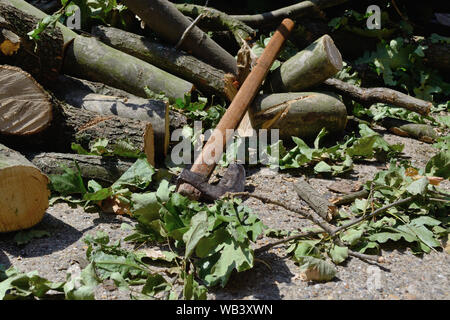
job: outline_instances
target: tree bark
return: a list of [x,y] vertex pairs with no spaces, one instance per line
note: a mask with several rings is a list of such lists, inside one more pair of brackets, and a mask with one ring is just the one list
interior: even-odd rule
[[331,77],[341,70],[343,66],[342,58],[332,39],[328,35],[324,35],[304,50],[301,51],[284,63],[278,68],[271,73],[266,81],[265,90],[272,93],[279,92],[293,92],[300,91],[318,84]]
[[155,156],[159,159],[163,158],[167,152],[168,145],[156,147],[157,151],[155,155],[155,150],[153,130],[150,123],[132,119],[127,119],[114,116],[103,116],[93,112],[76,108],[60,103],[54,102],[54,119],[49,127],[41,133],[35,135],[23,137],[19,136],[10,136],[0,135],[0,142],[10,146],[14,146],[28,152],[33,151],[71,152],[71,143],[75,142],[81,144],[84,148],[88,149],[90,144],[100,138],[106,138],[112,143],[117,143],[121,141],[127,141],[132,144],[135,148],[145,153],[149,162],[153,165],[155,164]]
[[163,93],[173,101],[178,98],[183,98],[185,94],[189,93],[194,89],[192,84],[141,60],[110,47],[93,38],[78,36],[66,51],[66,54],[63,71],[70,75],[92,81],[101,82],[106,84],[126,91],[141,97],[148,97],[144,87],[146,87],[156,94]]
[[185,15],[195,18],[199,15],[203,13],[203,18],[199,21],[198,26],[209,31],[222,31],[227,30],[231,31],[237,43],[242,47],[243,41],[241,40],[249,41],[256,35],[256,31],[242,22],[220,11],[213,8],[198,5],[183,3],[185,4],[175,4],[176,8]]
[[179,77],[195,84],[198,89],[206,93],[219,95],[231,101],[235,95],[237,90],[233,85],[236,77],[231,74],[227,74],[223,71],[215,68],[192,56],[174,48],[149,40],[144,37],[115,28],[100,26],[94,26],[91,33],[109,46],[145,61]]
[[353,99],[366,104],[383,103],[389,104],[422,114],[423,115],[427,115],[430,111],[433,103],[418,99],[388,88],[362,88],[342,81],[334,78],[330,78],[324,81],[325,85],[336,90],[341,93],[348,95]]
[[[124,4],[137,15],[152,29],[171,44],[177,44],[185,31],[191,24],[187,17],[177,10],[173,4],[166,0],[125,0]],[[218,45],[197,27],[194,27],[187,35],[180,48],[217,68],[221,69],[229,73],[236,74],[237,70],[235,58]]]
[[334,205],[338,206],[346,204],[352,203],[357,199],[364,198],[364,199],[368,197],[370,193],[369,192],[368,190],[364,189],[363,190],[356,192],[336,197],[330,200]]
[[[191,92],[193,88],[192,84],[141,60],[110,47],[91,37],[80,36],[61,24],[57,22],[57,28],[63,35],[65,46],[65,56],[61,72],[92,81],[102,82],[108,85],[119,88],[142,97],[147,97],[145,87],[158,94],[162,92],[169,97],[172,101],[178,98],[183,98],[185,94]],[[42,19],[46,14],[22,0],[0,0],[0,4],[12,5],[22,11],[37,18]]]
[[[63,35],[59,29],[54,29],[48,28],[42,32],[37,40],[30,40],[28,33],[37,26],[39,19],[4,2],[0,2],[0,28],[11,31],[19,37],[19,45],[14,53],[3,53],[6,57],[1,58],[8,64],[20,66],[21,68],[30,73],[41,82],[50,82],[54,81],[62,67],[64,40]],[[1,57],[3,50],[0,50]]]
[[0,232],[10,232],[29,228],[41,221],[49,204],[48,200],[50,193],[47,186],[49,182],[47,177],[29,161],[17,152],[10,149],[0,144]]
[[280,139],[285,140],[289,139],[293,136],[304,138],[315,138],[322,128],[326,128],[331,134],[338,135],[344,131],[347,121],[347,112],[345,106],[333,93],[305,92],[303,93],[285,93],[266,95],[258,95],[249,109],[250,120],[254,129],[279,129]]
[[299,178],[294,185],[294,189],[300,198],[306,202],[317,214],[327,221],[331,221],[337,212],[337,207],[331,203],[318,193],[316,189],[312,188],[310,184],[303,178]]
[[293,5],[269,12],[261,14],[251,15],[232,15],[231,17],[240,21],[250,26],[255,27],[266,25],[270,23],[277,23],[285,18],[289,18],[294,19],[307,15],[312,14],[322,9],[338,5],[348,1],[349,0],[312,0],[310,1],[303,1]]
[[37,133],[46,129],[50,124],[53,117],[52,110],[52,106],[49,95],[45,91],[29,74],[16,67],[6,66],[0,65],[0,133],[15,135],[28,135]]
[[[164,152],[164,146],[168,144],[170,135],[169,122],[169,106],[167,102],[156,100],[150,100],[134,96],[130,94],[121,94],[120,90],[112,88],[106,89],[106,85],[102,87],[105,94],[99,94],[92,89],[100,86],[88,81],[85,81],[70,77],[61,75],[58,79],[52,86],[52,91],[58,99],[66,102],[70,105],[81,109],[91,111],[106,116],[114,115],[124,118],[140,120],[151,123],[153,130],[155,141],[155,146],[162,147],[156,152]],[[112,93],[120,94],[121,96],[109,95]]]
[[62,174],[64,170],[63,166],[73,169],[76,169],[75,162],[80,169],[82,177],[86,179],[94,179],[98,182],[109,186],[109,185],[113,183],[134,164],[132,162],[120,160],[114,157],[108,157],[85,155],[81,155],[61,153],[37,153],[33,154],[25,154],[27,159],[46,174]]

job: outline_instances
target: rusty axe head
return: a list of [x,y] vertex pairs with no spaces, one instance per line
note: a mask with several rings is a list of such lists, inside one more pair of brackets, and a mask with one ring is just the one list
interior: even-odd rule
[[189,170],[184,169],[178,178],[181,181],[191,185],[201,192],[201,199],[211,201],[219,199],[227,193],[243,192],[245,188],[245,183],[246,175],[244,167],[239,164],[231,164],[228,168],[218,184],[216,185],[212,185],[208,183],[208,178],[202,175],[200,175]]

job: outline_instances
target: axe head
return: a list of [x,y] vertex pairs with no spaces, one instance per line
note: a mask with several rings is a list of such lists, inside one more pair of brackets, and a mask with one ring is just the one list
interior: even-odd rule
[[201,199],[211,201],[217,200],[227,193],[243,192],[245,188],[245,183],[246,175],[244,167],[240,164],[231,164],[228,168],[220,181],[217,185],[212,185],[208,183],[208,177],[203,176],[185,169],[181,173],[178,178],[179,182],[184,182],[190,184],[202,193]]

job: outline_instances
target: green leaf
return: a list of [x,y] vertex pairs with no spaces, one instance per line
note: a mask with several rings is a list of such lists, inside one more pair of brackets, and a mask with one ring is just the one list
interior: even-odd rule
[[166,281],[162,275],[156,274],[152,274],[154,275],[149,275],[144,286],[142,290],[142,293],[146,295],[154,296],[160,292],[163,291],[170,289],[171,285]]
[[203,211],[196,214],[191,220],[191,224],[189,229],[183,236],[183,240],[186,244],[185,258],[189,258],[194,251],[199,241],[203,238],[209,235],[208,230],[208,217],[206,211]]
[[330,257],[335,264],[339,264],[345,261],[348,257],[348,247],[341,247],[336,245],[332,245],[334,246],[329,250],[329,253]]
[[432,176],[436,176],[441,177],[445,179],[449,179],[450,177],[450,150],[446,150],[439,153],[430,159],[426,166],[425,171],[427,175]]
[[189,274],[184,281],[183,296],[185,300],[206,300],[207,298],[207,291],[206,287],[200,285],[195,281],[194,276],[193,274]]
[[422,178],[411,183],[406,189],[410,194],[415,195],[425,195],[427,191],[427,189],[429,182],[427,178],[425,177]]
[[302,259],[302,264],[300,267],[304,272],[308,280],[313,281],[324,282],[332,280],[336,275],[337,271],[335,267],[331,264],[321,259],[307,256]]
[[355,245],[363,235],[363,231],[361,230],[356,229],[352,228],[347,230],[340,235],[341,240],[350,245],[351,246]]
[[161,205],[157,198],[156,193],[152,192],[153,193],[134,193],[131,195],[132,209],[132,213],[137,216],[140,221],[144,223],[148,223],[159,218],[160,214]]
[[49,175],[51,189],[65,196],[73,194],[79,194],[84,195],[87,191],[84,185],[80,170],[77,163],[75,162],[77,170],[77,173],[71,169],[67,167],[63,167],[65,172],[61,175]]
[[230,236],[221,244],[221,245],[216,253],[206,258],[202,259],[198,262],[199,268],[199,275],[208,286],[213,286],[220,283],[223,288],[228,281],[232,271],[235,269],[240,272],[253,268],[253,252],[249,247],[248,243],[246,244],[239,243]]
[[146,189],[152,180],[152,178],[156,171],[148,162],[145,158],[140,158],[111,186],[113,190],[120,189],[126,187],[135,187],[142,190]]

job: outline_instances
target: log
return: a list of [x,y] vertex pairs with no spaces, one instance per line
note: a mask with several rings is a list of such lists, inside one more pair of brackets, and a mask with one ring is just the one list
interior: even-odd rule
[[121,176],[133,165],[133,162],[120,160],[114,157],[107,157],[88,155],[80,155],[64,153],[29,153],[24,156],[38,168],[47,175],[54,174],[62,174],[64,171],[64,167],[67,167],[76,170],[75,162],[80,169],[81,176],[86,179],[93,179],[100,183],[108,186],[115,182]]
[[[175,8],[173,4],[166,0],[125,0],[124,4],[144,21],[147,25],[164,39],[174,45],[178,43],[187,29],[191,24],[188,18]],[[235,58],[227,52],[205,34],[198,27],[194,26],[186,35],[184,41],[181,43],[180,48],[215,67],[229,73],[236,74],[237,70]]]
[[422,100],[388,88],[362,88],[334,78],[330,78],[324,81],[324,83],[327,87],[337,90],[338,92],[349,96],[356,101],[369,105],[376,103],[384,103],[389,104],[422,114],[423,115],[428,115],[432,107],[432,103],[427,101]]
[[[71,143],[75,142],[81,144],[84,148],[88,149],[91,143],[100,138],[105,138],[112,143],[117,143],[121,141],[127,141],[137,149],[145,153],[148,161],[153,165],[155,164],[155,156],[159,159],[163,158],[168,152],[155,154],[153,130],[151,124],[147,122],[132,119],[128,119],[115,116],[103,116],[93,112],[72,107],[63,103],[59,103],[54,99],[53,109],[54,119],[49,127],[41,133],[30,136],[10,136],[0,135],[0,142],[6,145],[12,146],[13,145],[28,152],[35,151],[71,152]],[[167,150],[168,146],[157,148]]]
[[309,46],[292,57],[271,73],[267,80],[264,88],[266,92],[274,93],[277,92],[297,92],[316,85],[333,76],[342,69],[343,64],[341,55],[330,36],[324,35]]
[[121,89],[141,97],[148,97],[144,87],[146,87],[156,94],[163,93],[173,101],[178,98],[184,98],[185,94],[190,93],[193,89],[193,84],[177,77],[141,60],[106,45],[94,38],[79,36],[73,42],[67,49],[63,70],[66,73],[75,77],[82,78],[92,81],[101,82],[113,87]]
[[102,26],[96,26],[92,28],[92,34],[106,44],[116,49],[138,58],[162,69],[181,78],[193,83],[199,90],[209,94],[217,94],[231,101],[235,95],[237,90],[233,85],[236,77],[231,74],[227,74],[223,71],[215,68],[192,56],[174,48],[148,39],[144,37],[118,29]]
[[225,13],[210,7],[206,7],[198,5],[185,3],[183,4],[175,4],[176,8],[185,15],[195,18],[199,15],[204,15],[197,25],[204,30],[213,31],[219,31],[230,30],[239,46],[242,46],[243,42],[242,40],[249,41],[256,35],[256,31],[241,21],[233,18]]
[[[56,23],[57,29],[62,33],[66,53],[62,67],[62,73],[93,81],[102,82],[108,85],[122,89],[136,95],[143,97],[147,97],[145,87],[158,94],[162,92],[168,96],[172,101],[178,98],[183,98],[186,93],[190,93],[193,89],[193,84],[168,73],[150,64],[106,45],[92,37],[87,37],[78,35],[60,23]],[[0,4],[4,4],[7,6],[13,6],[27,14],[40,19],[44,18],[46,14],[22,0],[0,0]]]
[[52,105],[48,94],[29,74],[18,68],[4,65],[0,65],[0,133],[14,135],[29,135],[41,132],[49,126],[53,118],[52,111]]
[[327,221],[331,221],[337,213],[337,207],[331,203],[327,200],[303,178],[299,178],[294,184],[294,189],[300,198],[306,202],[317,214]]
[[48,189],[49,180],[40,170],[19,153],[10,149],[0,144],[0,232],[10,232],[29,228],[41,221],[49,205],[49,197],[50,193]]
[[[163,101],[146,99],[137,97],[117,89],[103,85],[81,80],[67,76],[61,75],[55,83],[51,87],[53,92],[59,100],[65,101],[70,105],[81,109],[91,111],[106,116],[114,115],[119,117],[144,121],[151,123],[153,130],[155,141],[156,152],[166,152],[170,137],[169,120],[169,104]],[[111,94],[117,94],[121,96],[109,95]],[[100,94],[96,92],[102,92],[105,94]]]
[[[30,73],[41,82],[50,82],[54,81],[60,71],[62,66],[64,43],[63,35],[59,29],[52,28],[48,28],[39,35],[39,39],[31,40],[27,34],[35,28],[39,21],[37,17],[26,13],[8,4],[0,2],[0,28],[14,33],[19,39],[18,45],[13,52],[4,52],[4,50],[0,50],[0,55],[7,55],[2,60],[11,65],[13,64],[19,66],[26,71]],[[10,37],[6,41],[11,41]],[[2,47],[5,43],[1,43]]]
[[[242,85],[235,98],[230,105],[213,132],[210,138],[203,148],[201,153],[195,160],[191,170],[193,172],[204,176],[209,177],[220,159],[226,145],[230,140],[233,135],[235,130],[243,118],[253,100],[257,94],[265,77],[268,73],[271,66],[281,50],[282,46],[288,37],[294,26],[294,22],[289,19],[285,19],[276,31],[260,57],[257,63]],[[199,199],[200,193],[195,188],[187,184],[180,184],[178,187],[178,192],[195,199]]]
[[400,136],[413,138],[427,143],[431,143],[435,142],[438,136],[432,126],[425,124],[421,124],[413,123],[404,120],[392,118],[384,118],[379,124],[388,130],[393,133]]
[[294,19],[317,12],[321,9],[323,9],[341,4],[349,0],[312,0],[310,1],[303,1],[293,5],[268,12],[262,14],[250,15],[232,15],[231,17],[253,27],[257,27],[265,25],[272,23],[277,23],[285,18],[289,18]]
[[332,93],[323,92],[304,92],[302,93],[284,93],[267,95],[261,94],[256,97],[249,110],[250,121],[254,129],[279,129],[279,135],[281,140],[291,140],[292,136],[308,139],[309,138],[315,138],[320,131],[324,128],[333,135],[338,135],[343,133],[347,123],[347,114],[346,107],[337,96]]

